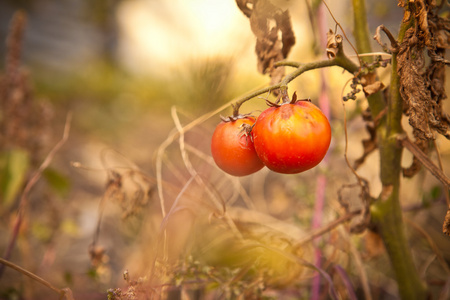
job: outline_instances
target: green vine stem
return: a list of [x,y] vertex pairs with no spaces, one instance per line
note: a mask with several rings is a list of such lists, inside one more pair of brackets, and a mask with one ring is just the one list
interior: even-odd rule
[[276,84],[260,89],[249,94],[237,100],[233,106],[233,115],[237,112],[242,104],[251,99],[268,92],[279,89],[282,94],[287,94],[287,85],[293,80],[302,74],[308,71],[315,69],[325,68],[327,67],[338,66],[353,74],[359,71],[359,66],[357,65],[350,59],[345,55],[341,44],[338,45],[338,50],[335,57],[333,59],[316,61],[307,63],[301,63],[289,61],[279,61],[274,64],[275,67],[286,66],[297,68],[294,71],[285,76],[283,80]]
[[[405,233],[399,197],[402,148],[397,141],[397,136],[404,133],[401,125],[402,111],[402,100],[399,94],[399,78],[397,72],[397,61],[395,52],[392,57],[392,67],[390,87],[390,99],[387,106],[387,111],[385,116],[377,129],[380,153],[380,177],[382,184],[382,191],[377,201],[371,208],[372,216],[372,221],[382,238],[391,262],[396,278],[401,299],[426,299],[427,291],[415,266]],[[354,35],[356,39],[358,53],[371,53],[370,36],[367,25],[365,5],[365,0],[352,0],[354,17]],[[380,91],[368,97],[368,102],[374,118],[381,113],[385,105]]]

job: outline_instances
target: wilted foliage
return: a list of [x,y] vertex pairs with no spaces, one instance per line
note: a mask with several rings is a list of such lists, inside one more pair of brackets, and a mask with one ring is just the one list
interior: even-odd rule
[[[442,110],[442,102],[445,98],[445,65],[448,63],[444,61],[445,50],[449,47],[449,33],[450,21],[439,16],[435,12],[435,2],[421,1],[416,1],[413,11],[418,22],[417,26],[409,28],[406,32],[398,52],[398,72],[400,76],[400,92],[404,101],[406,115],[409,117],[409,122],[413,128],[413,133],[417,144],[424,152],[428,152],[429,142],[434,139],[433,130],[450,139],[449,129],[450,119]],[[417,173],[420,168],[420,164],[415,157],[412,165],[404,171],[404,175],[410,177]],[[406,14],[403,22],[410,22],[413,16]],[[425,49],[431,61],[426,67]]]
[[272,83],[278,83],[284,75],[284,67],[274,68],[274,63],[286,58],[295,42],[295,37],[291,25],[289,10],[277,7],[269,0],[236,0],[237,5],[245,15],[249,18],[252,31],[257,39],[255,49],[258,61],[258,71],[264,74],[270,74]]

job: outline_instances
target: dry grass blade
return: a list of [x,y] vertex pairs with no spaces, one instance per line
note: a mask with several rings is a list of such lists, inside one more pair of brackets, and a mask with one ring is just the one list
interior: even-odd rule
[[[252,200],[249,196],[245,190],[237,177],[226,174],[225,179],[231,181],[234,187],[235,192],[231,198],[227,201],[227,205],[232,205],[237,199],[239,195],[243,198],[242,199],[249,208],[256,208]],[[214,161],[212,157],[200,151],[199,149],[195,148],[188,144],[185,144],[185,149],[191,153],[195,155],[207,163],[212,167],[217,168],[217,166]]]
[[307,236],[299,240],[296,244],[297,247],[299,247],[330,231],[334,229],[338,226],[348,221],[357,216],[361,213],[361,210],[356,210],[346,214],[327,224],[327,225],[312,232]]
[[60,299],[64,298],[68,300],[72,300],[74,299],[72,293],[72,291],[68,288],[61,289],[57,288],[47,281],[35,274],[9,261],[2,258],[0,258],[0,263],[4,266],[6,266],[15,270],[19,272],[52,290],[60,295]]
[[204,181],[201,177],[193,167],[189,159],[185,149],[184,138],[184,129],[181,124],[176,111],[175,107],[172,107],[172,116],[174,120],[177,129],[179,133],[179,137],[180,149],[183,159],[185,165],[191,175],[196,181],[199,185],[203,187],[212,201],[218,211],[221,211],[221,214],[225,219],[230,228],[237,237],[241,239],[243,238],[241,234],[232,220],[227,214],[226,209],[226,203],[219,197],[217,197],[215,193],[211,189]]
[[[5,259],[8,260],[11,254],[16,242],[17,236],[21,227],[24,213],[28,204],[28,196],[31,190],[38,181],[42,175],[45,169],[49,166],[52,161],[54,157],[61,147],[65,144],[69,137],[70,127],[71,127],[72,113],[69,112],[66,119],[63,135],[61,139],[51,150],[38,169],[33,174],[30,179],[25,186],[20,199],[17,215],[12,231],[10,240],[6,249],[4,256]],[[0,277],[2,276],[4,269],[3,264],[0,268]]]
[[405,218],[405,221],[418,232],[426,239],[430,247],[436,256],[436,257],[444,270],[446,272],[447,276],[450,276],[450,269],[447,263],[440,250],[431,237],[426,231],[414,222],[408,218]]
[[347,295],[348,299],[353,300],[357,300],[357,297],[354,290],[353,286],[349,277],[347,273],[340,265],[336,265],[334,268],[337,273],[338,273],[341,280],[346,288],[347,292]]
[[[158,148],[156,158],[156,178],[158,194],[163,217],[166,215],[165,206],[165,201],[163,192],[163,188],[162,171],[164,156],[166,150],[180,133],[178,130],[173,130]],[[233,99],[216,109],[203,115],[182,127],[183,132],[185,133],[199,125],[227,108],[238,99],[243,97],[239,97]],[[249,94],[251,98],[255,97],[261,93],[256,92]]]
[[179,206],[179,203],[181,198],[185,193],[188,188],[191,184],[195,178],[195,176],[192,176],[186,183],[183,187],[182,189],[177,196],[168,213],[163,219],[160,226],[160,233],[162,233],[165,229],[169,220],[170,216],[176,212]]
[[450,189],[450,179],[443,173],[439,167],[435,165],[425,153],[405,135],[397,137],[402,146],[408,149],[420,162],[426,169],[442,183],[443,183],[446,189]]
[[[369,279],[361,257],[360,253],[356,247],[355,244],[350,241],[347,245],[349,245],[350,251],[354,258],[356,267],[359,273],[363,291],[364,291],[364,295],[366,300],[373,300],[372,295],[370,287]],[[340,228],[340,234],[344,237],[346,241],[350,240],[350,236],[349,236],[347,231],[342,228]]]

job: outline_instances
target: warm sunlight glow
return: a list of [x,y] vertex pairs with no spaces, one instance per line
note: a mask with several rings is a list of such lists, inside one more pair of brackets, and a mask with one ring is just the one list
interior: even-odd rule
[[145,73],[164,73],[164,68],[179,64],[182,60],[203,56],[246,54],[253,55],[254,39],[250,30],[247,18],[239,11],[234,1],[212,0],[193,0],[189,1],[179,0],[162,1],[137,0],[123,2],[118,11],[118,18],[122,36],[119,42],[119,55],[125,66],[134,72]]

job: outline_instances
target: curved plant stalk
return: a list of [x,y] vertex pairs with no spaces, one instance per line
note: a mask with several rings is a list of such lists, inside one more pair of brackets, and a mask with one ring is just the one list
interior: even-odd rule
[[342,44],[340,42],[336,55],[333,59],[326,59],[313,62],[306,63],[302,63],[290,61],[279,61],[274,64],[275,67],[286,66],[297,68],[295,70],[285,76],[283,80],[280,82],[255,91],[245,96],[240,98],[235,102],[234,107],[235,110],[238,110],[241,105],[246,102],[262,94],[278,89],[283,93],[287,94],[287,86],[290,82],[304,73],[311,70],[337,66],[353,74],[359,71],[359,67],[349,58],[345,55],[342,48]]
[[[8,261],[16,244],[17,239],[23,220],[26,208],[29,202],[28,197],[31,190],[40,179],[45,169],[49,166],[52,161],[54,157],[61,147],[65,144],[69,137],[70,128],[71,126],[72,114],[70,111],[67,115],[64,129],[63,136],[60,141],[56,144],[48,154],[40,166],[33,174],[25,186],[20,199],[16,218],[11,232],[11,236],[5,251],[3,258]],[[0,264],[0,278],[2,277],[4,269],[4,264]]]
[[0,258],[0,264],[9,267],[22,274],[45,286],[60,295],[60,299],[74,300],[72,293],[72,291],[68,288],[66,288],[60,289],[54,286],[50,283],[37,275],[11,262],[2,258]]
[[[401,125],[402,111],[402,100],[399,94],[399,78],[397,72],[397,61],[395,52],[392,56],[392,69],[390,87],[390,101],[388,101],[387,112],[377,129],[377,133],[380,152],[380,177],[382,184],[382,191],[376,203],[372,207],[372,220],[382,238],[387,250],[396,278],[401,299],[426,299],[427,290],[419,275],[418,271],[415,266],[405,233],[399,197],[402,148],[397,141],[397,136],[404,132]],[[364,0],[352,0],[354,17],[354,34],[357,44],[358,51],[362,53],[371,51]],[[384,102],[380,91],[367,97],[374,119],[384,108]]]

